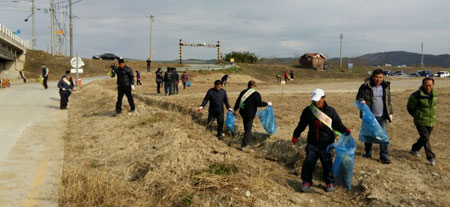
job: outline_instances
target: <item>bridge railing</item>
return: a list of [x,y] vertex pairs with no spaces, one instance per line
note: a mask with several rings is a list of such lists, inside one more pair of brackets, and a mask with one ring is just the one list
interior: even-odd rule
[[18,44],[16,45],[22,48],[25,48],[25,41],[23,39],[16,35],[10,30],[3,25],[0,24],[0,37],[5,38],[3,39],[9,40],[16,44]]

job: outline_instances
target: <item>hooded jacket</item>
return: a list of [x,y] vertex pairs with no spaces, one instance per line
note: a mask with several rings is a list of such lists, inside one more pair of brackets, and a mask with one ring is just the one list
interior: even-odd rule
[[335,134],[333,130],[336,130],[342,133],[344,133],[346,129],[337,113],[334,108],[328,106],[325,101],[324,107],[320,110],[329,116],[332,120],[332,125],[333,131],[328,127],[315,117],[309,106],[304,109],[300,117],[300,121],[299,121],[298,125],[294,131],[293,137],[298,138],[308,125],[309,129],[307,137],[307,143],[315,146],[320,150],[325,150],[328,145],[335,142]]
[[[370,77],[364,81],[364,82],[360,87],[357,94],[356,99],[360,101],[366,101],[367,105],[371,108],[372,108],[373,102],[373,93],[372,86],[375,86],[375,84]],[[393,114],[392,104],[391,103],[390,86],[390,82],[386,81],[384,81],[380,84],[383,88],[383,117],[388,120],[392,122],[388,116]]]
[[410,96],[407,105],[407,109],[410,115],[413,116],[415,125],[420,126],[433,127],[436,122],[436,107],[438,94],[436,90],[437,89],[433,89],[431,93],[427,95],[423,90],[421,86],[419,89]]

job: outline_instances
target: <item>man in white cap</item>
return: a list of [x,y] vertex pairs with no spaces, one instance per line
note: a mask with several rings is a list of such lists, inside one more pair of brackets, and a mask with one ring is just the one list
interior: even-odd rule
[[312,184],[312,176],[318,159],[320,159],[323,170],[323,174],[326,184],[326,191],[330,192],[334,191],[334,177],[332,169],[332,156],[330,152],[326,150],[327,146],[335,142],[335,133],[339,132],[349,134],[352,132],[343,125],[340,118],[335,109],[327,105],[325,101],[325,92],[321,89],[315,89],[312,93],[311,101],[312,103],[303,110],[298,125],[294,131],[292,140],[293,144],[297,144],[298,139],[307,126],[310,128],[307,136],[306,157],[302,167],[301,177],[303,181],[301,189],[304,193],[310,191],[310,187]]

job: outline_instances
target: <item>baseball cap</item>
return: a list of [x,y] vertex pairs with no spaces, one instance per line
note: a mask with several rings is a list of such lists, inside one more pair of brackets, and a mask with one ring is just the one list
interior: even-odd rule
[[323,90],[319,88],[315,89],[312,92],[311,101],[319,101],[324,95],[325,97],[325,94]]

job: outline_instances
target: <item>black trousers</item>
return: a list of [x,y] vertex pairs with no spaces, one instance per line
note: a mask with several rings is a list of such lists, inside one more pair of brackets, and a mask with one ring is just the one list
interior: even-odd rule
[[420,136],[420,137],[416,143],[414,145],[413,143],[412,150],[415,151],[419,151],[423,146],[428,160],[433,159],[435,159],[435,155],[432,151],[431,145],[430,144],[430,140],[429,138],[432,131],[433,127],[417,126],[416,127],[418,132]]
[[244,134],[241,146],[243,148],[247,146],[249,142],[251,136],[253,123],[254,119],[254,117],[246,117],[242,116],[243,120],[244,130]]
[[117,113],[121,113],[122,111],[122,104],[123,96],[126,95],[128,100],[128,102],[130,106],[130,110],[133,111],[135,110],[135,106],[133,98],[131,91],[131,86],[119,86],[118,89],[118,98],[116,104],[116,111]]
[[325,179],[325,183],[328,184],[333,184],[334,182],[334,177],[332,169],[332,154],[324,150],[320,150],[316,147],[310,144],[308,144],[305,149],[306,151],[306,157],[302,167],[301,176],[303,182],[307,182],[312,183],[312,179],[314,170],[316,166],[317,160],[320,159],[323,170],[323,176]]
[[207,126],[210,127],[211,127],[212,123],[216,118],[218,126],[217,129],[217,136],[220,137],[222,136],[224,121],[224,116],[223,112],[215,113],[209,112],[208,115]]
[[186,82],[182,82],[183,86],[183,89],[187,88],[186,87]]
[[140,78],[138,81],[137,79],[137,84],[135,85],[142,85]]
[[162,82],[160,83],[156,82],[157,86],[157,94],[160,94],[160,90],[163,84]]
[[60,109],[67,109],[68,101],[69,101],[69,97],[71,94],[70,92],[66,91],[61,91],[60,89],[59,93],[61,98],[60,103]]
[[48,77],[44,77],[43,80],[43,85],[46,90],[48,87],[47,83],[48,79]]

